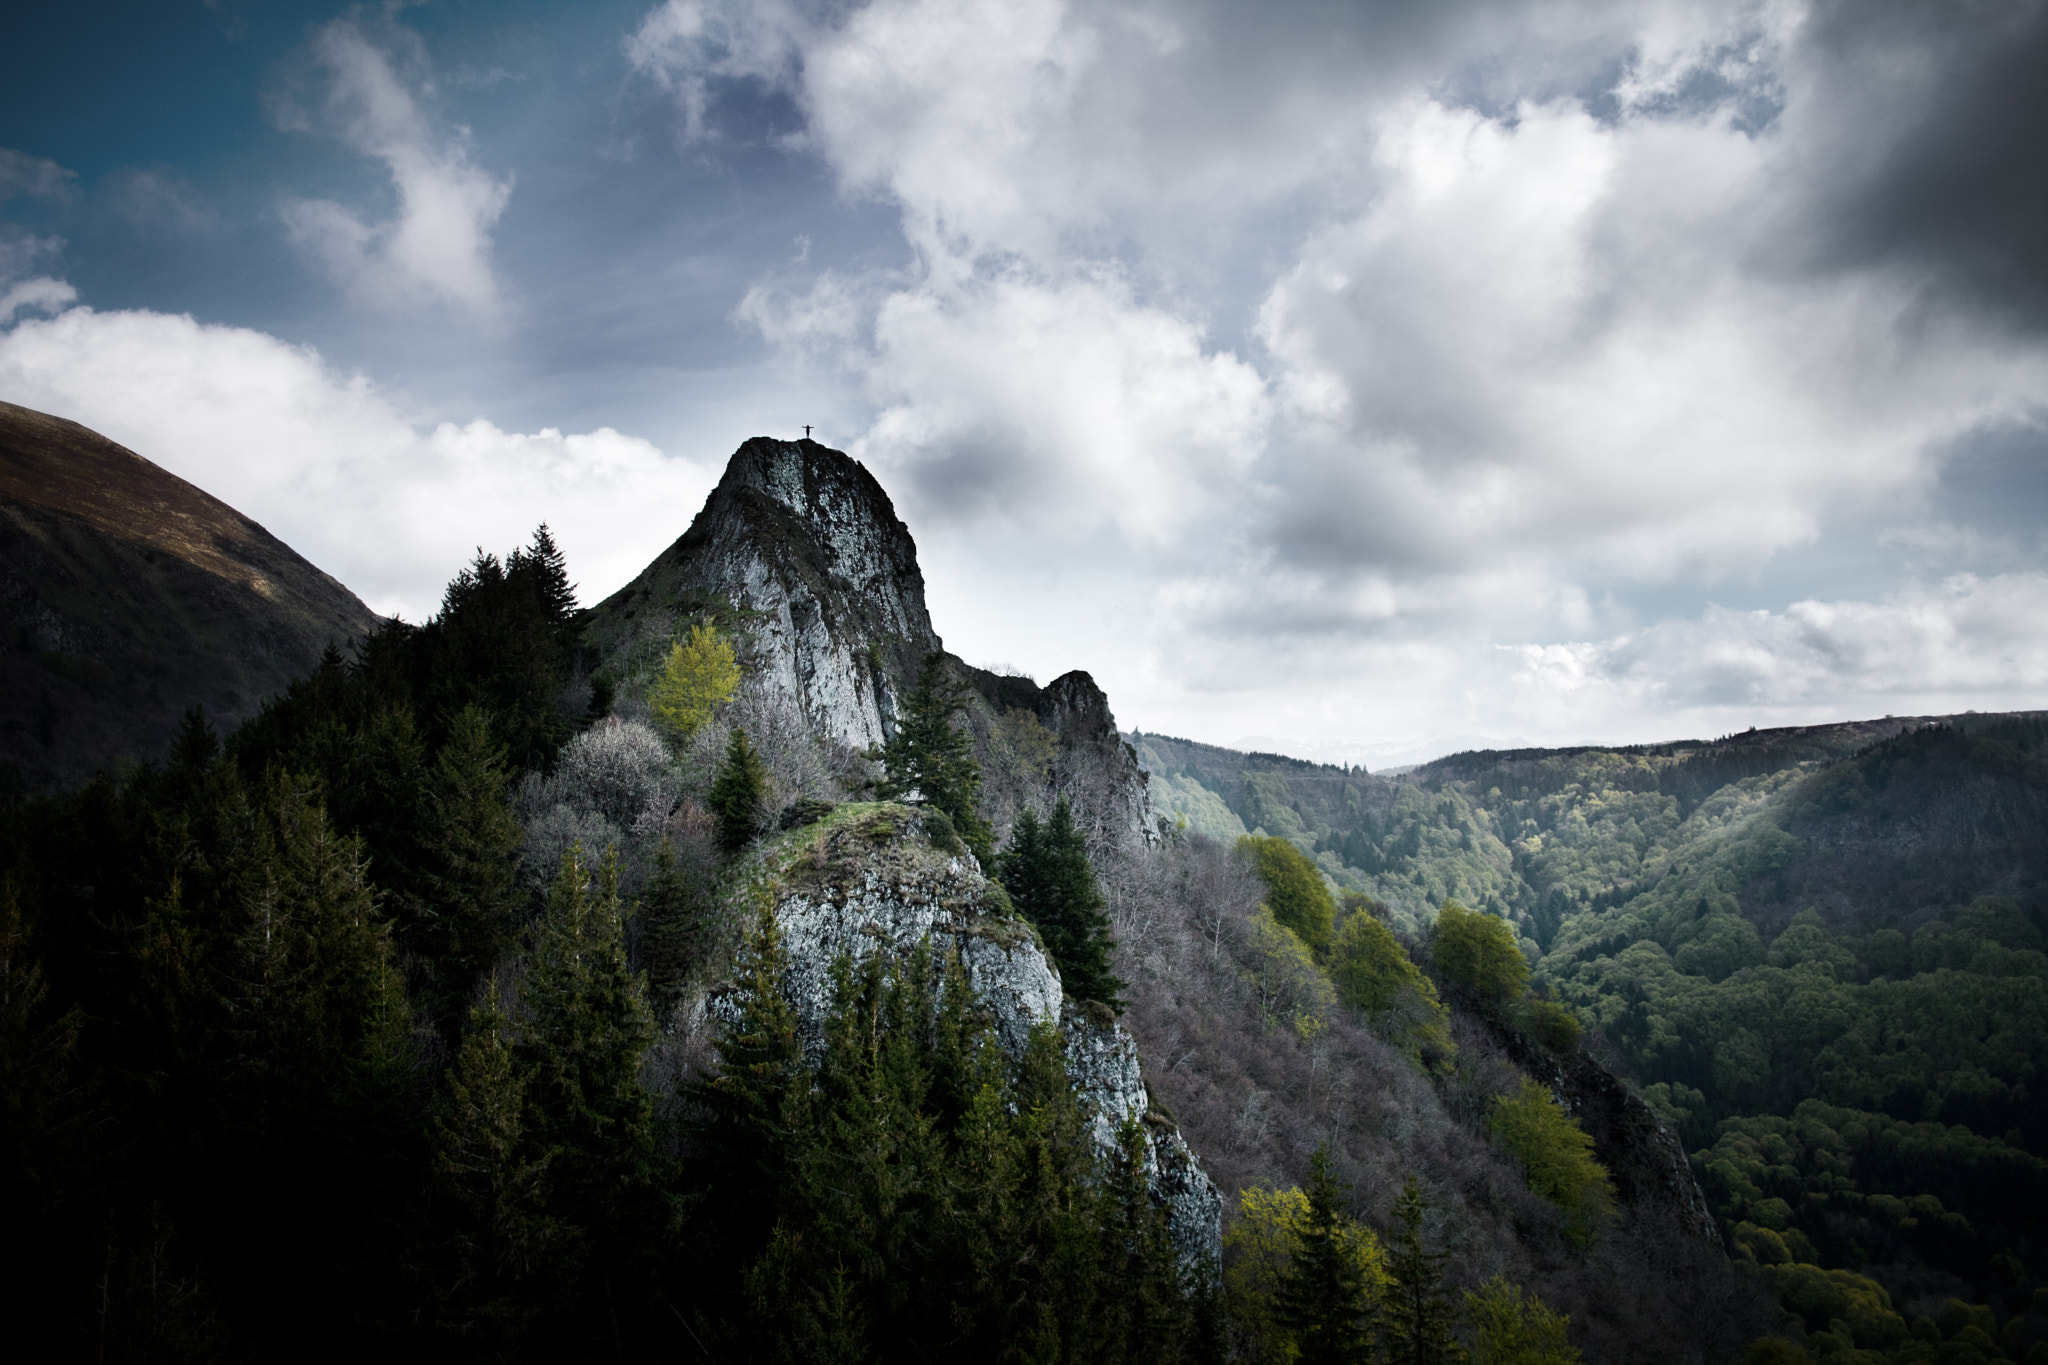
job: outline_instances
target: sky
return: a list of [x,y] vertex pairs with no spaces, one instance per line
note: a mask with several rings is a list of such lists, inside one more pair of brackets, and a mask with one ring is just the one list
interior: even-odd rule
[[2048,707],[2048,0],[1343,0],[1335,4],[1000,0],[322,3],[81,2],[12,14],[0,66],[0,398],[83,422],[240,508],[382,611],[420,620],[477,548],[503,553],[549,522],[588,604],[617,589],[683,531],[742,440],[813,432],[876,473],[918,542],[935,626],[956,654],[1038,677],[1088,669],[1127,728],[1384,768],[1474,746],[1650,741],[1855,718]]

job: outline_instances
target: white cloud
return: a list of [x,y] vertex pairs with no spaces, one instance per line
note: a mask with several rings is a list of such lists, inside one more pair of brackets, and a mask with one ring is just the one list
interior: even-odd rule
[[665,455],[648,442],[604,427],[582,434],[506,432],[486,419],[429,428],[361,376],[338,375],[314,352],[254,330],[200,324],[188,316],[75,308],[52,319],[23,321],[0,335],[0,391],[12,401],[82,422],[231,504],[355,591],[376,609],[419,620],[436,609],[442,585],[480,547],[502,555],[547,520],[564,550],[587,603],[627,582],[685,526],[711,488],[716,472]]
[[342,18],[315,31],[310,54],[323,86],[313,111],[288,98],[275,101],[273,111],[281,127],[331,133],[355,151],[384,162],[397,200],[396,213],[381,222],[332,199],[286,198],[280,209],[292,242],[360,303],[401,310],[424,297],[487,317],[499,307],[500,292],[491,261],[491,231],[510,199],[512,178],[495,176],[472,163],[468,129],[439,126],[421,105],[434,93],[422,46],[411,32],[389,24],[381,47],[353,18]]
[[2048,690],[2048,574],[2029,572],[1983,577],[1959,574],[1935,584],[1916,584],[1876,601],[1800,601],[1781,612],[1710,609],[1695,619],[1666,621],[1614,639],[1508,649],[1519,664],[1515,681],[1551,698],[1650,715],[1745,709],[1754,715],[1853,706],[1900,713],[1970,704],[1985,709],[2037,705]]

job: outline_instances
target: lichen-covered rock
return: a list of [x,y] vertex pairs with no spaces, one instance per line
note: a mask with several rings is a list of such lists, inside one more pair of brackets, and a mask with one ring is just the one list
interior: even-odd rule
[[748,856],[729,878],[726,896],[738,908],[765,902],[773,910],[786,957],[783,989],[795,1010],[808,1052],[823,1050],[823,1024],[832,1004],[831,966],[843,952],[860,961],[875,952],[906,953],[922,942],[958,951],[972,989],[994,1018],[998,1039],[1013,1056],[1021,1054],[1035,1025],[1060,1024],[1069,1074],[1080,1097],[1094,1109],[1092,1137],[1104,1155],[1117,1150],[1119,1129],[1130,1119],[1141,1122],[1147,1175],[1154,1198],[1167,1207],[1170,1233],[1182,1256],[1214,1264],[1220,1252],[1221,1198],[1171,1122],[1151,1109],[1135,1041],[1102,1006],[1071,1004],[1030,925],[1015,914],[1000,887],[984,877],[974,856],[933,845],[918,811],[898,804],[846,805],[818,824],[781,834]]

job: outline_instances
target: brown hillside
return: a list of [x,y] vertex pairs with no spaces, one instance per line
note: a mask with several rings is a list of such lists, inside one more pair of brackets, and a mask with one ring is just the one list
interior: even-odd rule
[[79,424],[0,401],[0,788],[34,790],[73,783],[114,761],[159,758],[186,710],[198,704],[222,729],[245,717],[318,661],[329,641],[345,648],[372,628],[378,618],[352,593],[232,507]]

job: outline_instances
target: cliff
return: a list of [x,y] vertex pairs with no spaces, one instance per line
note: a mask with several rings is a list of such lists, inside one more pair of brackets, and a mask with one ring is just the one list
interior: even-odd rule
[[292,679],[313,669],[330,641],[343,649],[373,628],[378,618],[352,593],[232,507],[79,424],[0,402],[0,701],[0,783],[21,791],[68,785],[113,762],[161,757],[185,712],[197,704],[223,729],[249,716]]
[[688,530],[629,584],[590,610],[585,619],[585,648],[597,667],[622,680],[643,678],[693,617],[717,616],[743,639],[750,665],[775,688],[794,698],[814,729],[860,748],[884,741],[893,726],[897,696],[912,683],[925,654],[941,647],[928,615],[914,543],[879,483],[856,460],[809,440],[789,442],[759,436],[742,445]]
[[[1154,1111],[1142,1076],[1136,1042],[1104,1009],[1070,1003],[1030,924],[1015,914],[998,886],[985,878],[971,854],[933,842],[917,810],[897,804],[844,805],[817,823],[782,833],[749,854],[727,879],[728,914],[739,917],[765,900],[776,919],[788,960],[783,985],[813,1054],[822,1048],[822,1023],[831,1009],[831,965],[844,952],[859,962],[876,953],[905,955],[923,941],[958,955],[977,999],[993,1018],[996,1035],[1011,1056],[1020,1057],[1035,1025],[1050,1022],[1060,1026],[1068,1070],[1078,1094],[1094,1110],[1092,1139],[1103,1156],[1115,1153],[1117,1130],[1130,1118],[1141,1122],[1151,1194],[1166,1210],[1174,1245],[1190,1260],[1215,1263],[1221,1251],[1221,1197],[1170,1120]],[[713,1011],[730,1007],[730,995],[710,1001]]]

